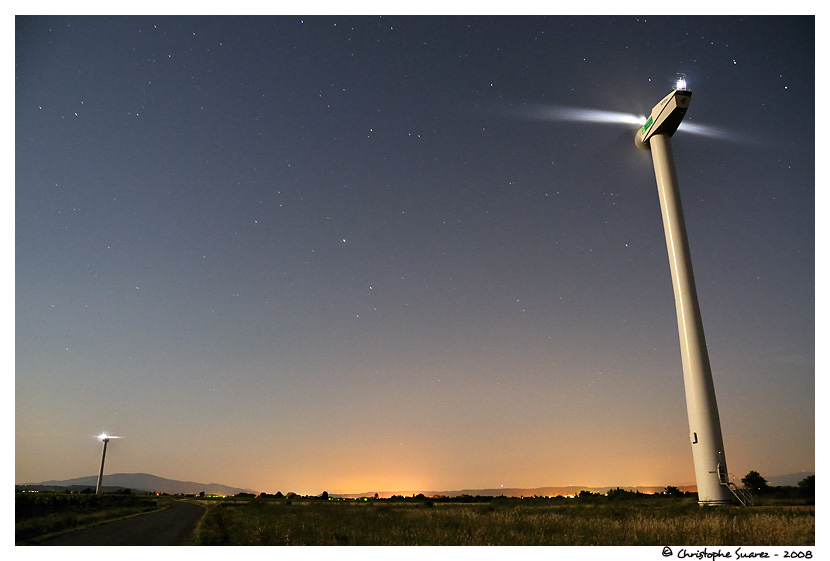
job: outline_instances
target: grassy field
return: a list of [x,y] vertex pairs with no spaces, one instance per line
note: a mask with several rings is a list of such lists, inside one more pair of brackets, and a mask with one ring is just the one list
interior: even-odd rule
[[24,544],[47,535],[51,535],[98,523],[160,508],[160,504],[155,496],[129,495],[107,495],[56,493],[15,493],[15,544]]
[[483,504],[375,501],[273,501],[258,499],[245,502],[219,502],[210,506],[197,535],[199,545],[357,545],[361,546],[462,545],[564,545],[575,546],[598,545],[752,545],[791,546],[815,544],[815,510],[813,506],[801,507],[701,508],[694,501],[680,500],[591,504],[565,504],[561,501],[502,499]]

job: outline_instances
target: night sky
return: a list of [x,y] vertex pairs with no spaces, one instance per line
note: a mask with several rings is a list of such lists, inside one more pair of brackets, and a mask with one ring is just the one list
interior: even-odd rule
[[755,469],[766,477],[815,469],[815,20],[811,17],[17,17],[15,35],[15,482],[20,483],[98,474],[101,431],[124,437],[109,444],[106,473],[143,472],[178,479],[303,494],[508,487],[694,484],[672,285],[651,156],[634,147],[635,123],[579,121],[598,114],[579,109],[643,116],[674,87],[676,73],[685,73],[693,97],[684,124],[704,126],[705,136],[682,126],[672,140],[729,467],[738,478]]

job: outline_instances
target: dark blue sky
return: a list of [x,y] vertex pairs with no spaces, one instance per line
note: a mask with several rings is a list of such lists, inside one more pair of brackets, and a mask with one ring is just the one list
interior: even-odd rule
[[716,138],[677,131],[673,144],[730,469],[740,477],[753,468],[766,476],[814,469],[815,299],[815,34],[813,17],[17,17],[15,58],[16,482],[91,475],[97,467],[98,431],[124,435],[112,448],[108,472],[147,472],[178,479],[219,482],[267,491],[332,492],[559,485],[693,484],[674,304],[652,163],[632,142],[636,125],[542,119],[546,109],[581,108],[642,115],[672,89],[676,73],[685,73],[694,97],[685,121],[723,131]]

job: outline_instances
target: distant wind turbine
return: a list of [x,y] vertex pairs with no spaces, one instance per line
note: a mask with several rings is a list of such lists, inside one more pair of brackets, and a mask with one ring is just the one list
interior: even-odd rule
[[110,439],[115,439],[122,438],[119,436],[112,436],[102,432],[97,438],[103,442],[103,450],[102,454],[100,470],[97,482],[96,491],[96,495],[100,494],[102,482],[105,460],[107,448],[107,445]]

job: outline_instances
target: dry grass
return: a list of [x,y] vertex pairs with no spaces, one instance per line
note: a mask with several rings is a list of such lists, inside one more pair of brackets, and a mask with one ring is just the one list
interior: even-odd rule
[[431,507],[422,503],[295,502],[291,504],[258,500],[246,505],[212,506],[202,523],[198,539],[203,545],[360,545],[365,546],[448,545],[659,545],[672,544],[695,545],[815,545],[815,521],[814,508],[796,510],[783,508],[744,509],[738,508],[702,508],[694,504],[651,505],[635,504],[599,505],[524,504],[520,500],[489,504],[437,504]]

